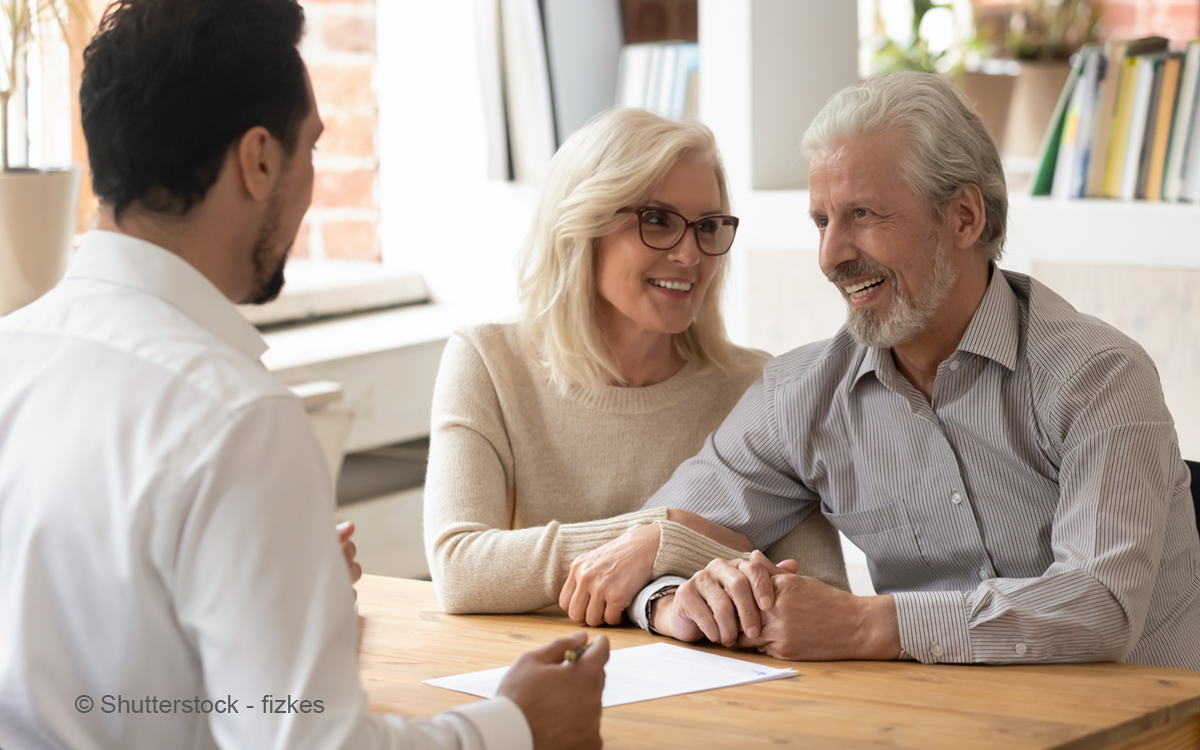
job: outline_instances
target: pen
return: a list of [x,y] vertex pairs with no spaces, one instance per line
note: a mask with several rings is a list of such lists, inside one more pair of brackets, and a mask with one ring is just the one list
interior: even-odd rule
[[590,645],[589,643],[585,643],[583,646],[577,649],[569,649],[565,651],[564,657],[567,662],[574,663],[583,655]]

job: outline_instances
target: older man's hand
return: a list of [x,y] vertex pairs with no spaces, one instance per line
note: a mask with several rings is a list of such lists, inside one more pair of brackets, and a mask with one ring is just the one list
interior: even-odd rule
[[799,565],[793,560],[786,560],[777,565],[771,563],[760,551],[755,551],[749,560],[714,560],[703,570],[697,573],[670,598],[664,597],[664,602],[655,608],[654,626],[661,632],[685,641],[694,641],[702,637],[729,647],[735,647],[742,632],[758,638],[760,632],[761,610],[769,609],[774,605],[775,591],[772,575],[796,573]]
[[688,642],[704,638],[731,647],[755,648],[776,658],[791,660],[896,659],[901,649],[895,604],[890,596],[860,597],[830,586],[814,578],[798,575],[796,561],[787,559],[776,566],[757,550],[749,560],[715,560],[675,593],[656,602],[652,614],[654,625],[660,632]]
[[761,631],[755,638],[743,633],[737,640],[738,647],[752,647],[778,659],[812,661],[853,659],[888,660],[898,658],[901,648],[896,608],[892,596],[858,596],[830,586],[814,578],[790,574],[772,576],[776,593],[774,606],[762,612]]

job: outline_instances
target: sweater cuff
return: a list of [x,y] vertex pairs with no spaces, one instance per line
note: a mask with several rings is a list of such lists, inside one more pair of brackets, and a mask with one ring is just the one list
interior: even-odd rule
[[559,588],[564,583],[572,563],[579,555],[589,552],[615,539],[632,528],[666,520],[667,508],[653,508],[636,511],[605,519],[559,525],[557,539],[562,551],[559,557],[562,568],[559,572]]
[[966,598],[962,592],[946,591],[942,592],[913,592],[892,594],[896,606],[902,651],[902,657],[907,656],[926,664],[943,663],[972,663],[970,636],[968,625]]
[[664,519],[658,521],[660,529],[660,539],[658,551],[652,571],[651,580],[668,575],[676,575],[688,577],[703,569],[714,559],[749,559],[749,553],[742,553],[727,547],[677,522],[668,521]]

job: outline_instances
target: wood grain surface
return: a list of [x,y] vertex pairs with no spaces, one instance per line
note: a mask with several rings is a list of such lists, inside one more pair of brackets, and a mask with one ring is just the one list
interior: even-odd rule
[[[817,748],[1094,748],[1200,748],[1200,673],[1117,663],[1003,667],[936,665],[899,662],[782,662],[752,651],[732,652],[712,646],[701,648],[771,666],[795,668],[800,674],[793,678],[667,698],[605,709],[602,730],[606,748],[739,748],[784,744]],[[518,655],[579,629],[556,607],[534,614],[455,616],[443,612],[429,582],[364,575],[358,585],[361,676],[374,711],[426,717],[476,698],[421,684],[422,680],[509,665]],[[608,636],[614,649],[646,644],[662,639],[628,626],[587,630]]]

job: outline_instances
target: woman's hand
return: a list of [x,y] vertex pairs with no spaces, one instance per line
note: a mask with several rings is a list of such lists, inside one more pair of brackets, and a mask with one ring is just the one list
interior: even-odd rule
[[355,525],[351,522],[344,522],[336,526],[339,542],[349,570],[352,584],[357,582],[362,577],[362,566],[355,561],[356,551],[356,546],[351,538],[355,531]]
[[656,523],[631,528],[617,538],[576,558],[560,594],[559,603],[573,621],[584,622],[594,627],[606,624],[615,625],[620,623],[624,611],[650,579],[659,544],[659,528]]
[[667,509],[667,520],[678,523],[725,546],[740,552],[752,552],[755,548],[748,538],[741,534],[719,525],[695,513],[680,509]]

